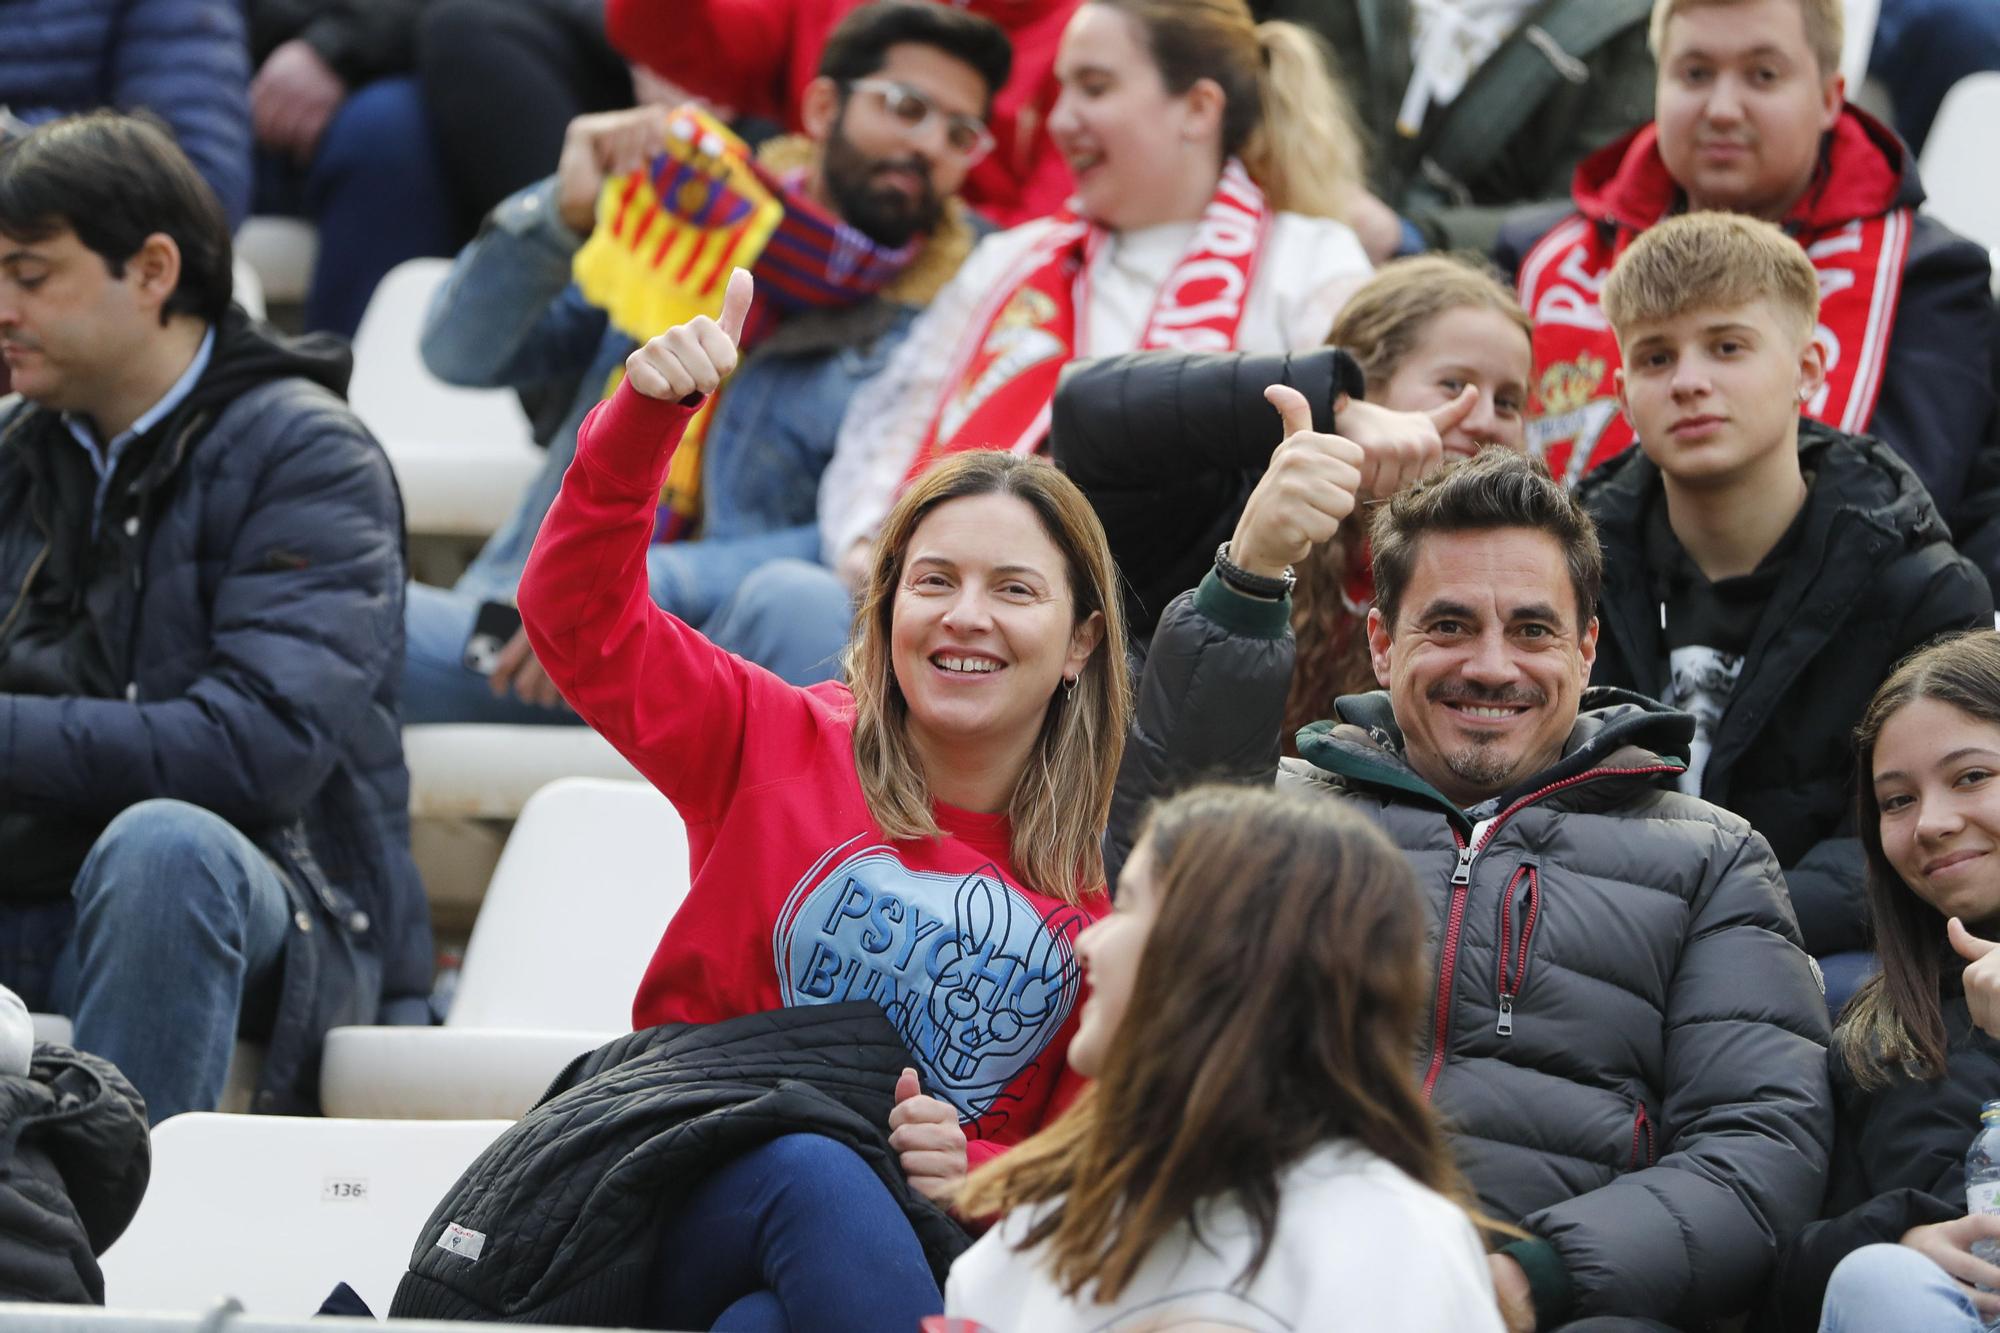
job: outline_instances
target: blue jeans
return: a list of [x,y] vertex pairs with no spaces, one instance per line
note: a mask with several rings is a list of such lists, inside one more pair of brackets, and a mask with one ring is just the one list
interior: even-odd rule
[[310,163],[302,167],[287,157],[260,150],[257,166],[257,211],[303,216],[315,223],[319,234],[318,255],[305,306],[305,327],[352,337],[377,283],[394,265],[415,257],[450,255],[457,248],[459,230],[422,93],[413,77],[378,80],[358,89],[338,106]]
[[820,544],[817,525],[808,524],[775,531],[656,544],[648,550],[649,586],[654,602],[691,625],[711,633],[719,612],[736,600],[750,579],[771,562],[815,562]]
[[50,963],[43,977],[20,979],[38,990],[21,994],[31,1008],[51,1007],[74,1017],[74,1044],[116,1064],[145,1098],[151,1124],[183,1111],[214,1109],[221,1096],[239,1028],[261,1032],[275,1013],[278,981],[293,911],[281,872],[246,836],[215,814],[182,802],[157,798],[129,808],[113,820],[90,850],[68,901],[0,909],[0,953],[37,951]]
[[1917,1251],[1896,1243],[1877,1243],[1853,1251],[1833,1270],[1822,1306],[1820,1333],[1881,1333],[1885,1330],[1910,1329],[1933,1333],[1978,1333],[1983,1324],[1963,1289],[1935,1263]]
[[837,678],[852,622],[853,604],[832,569],[807,560],[785,559],[767,563],[748,576],[705,628],[706,635],[720,647],[761,665],[792,684],[807,685]]
[[401,701],[404,724],[449,723],[576,724],[579,720],[568,708],[548,708],[526,702],[510,694],[494,696],[487,678],[463,666],[463,650],[484,597],[476,592],[461,592],[412,583],[407,587],[405,609],[405,654]]
[[[653,599],[730,651],[766,665],[796,685],[833,678],[838,666],[833,660],[846,636],[846,598],[828,571],[827,580],[839,598],[838,624],[816,624],[813,612],[793,605],[783,590],[791,584],[782,571],[775,582],[761,573],[774,558],[780,566],[804,565],[804,560],[783,557],[810,554],[818,545],[817,529],[810,526],[750,537],[655,544],[647,555]],[[472,723],[559,724],[579,721],[569,709],[531,705],[510,694],[494,696],[487,679],[463,666],[463,651],[482,601],[510,595],[492,592],[481,570],[474,570],[452,591],[412,583],[407,590],[402,710],[405,723]],[[814,592],[805,605],[816,610],[825,599]]]
[[901,1208],[878,1177],[850,1148],[819,1135],[795,1134],[778,1137],[735,1158],[706,1178],[665,1222],[651,1322],[660,1328],[728,1330],[732,1333],[786,1333],[789,1329],[836,1333],[914,1332],[922,1316],[942,1313],[942,1299],[921,1246]]

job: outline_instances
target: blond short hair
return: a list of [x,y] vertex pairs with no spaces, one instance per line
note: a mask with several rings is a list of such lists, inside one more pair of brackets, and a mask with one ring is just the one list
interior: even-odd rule
[[1759,305],[1774,308],[1795,327],[1801,338],[1809,336],[1817,321],[1819,301],[1818,277],[1802,247],[1773,224],[1737,213],[1698,212],[1667,219],[1641,233],[1614,265],[1602,292],[1601,307],[1622,345],[1635,325],[1669,319],[1689,311]]
[[[1796,0],[1802,14],[1805,34],[1824,78],[1839,72],[1844,41],[1844,0]],[[1656,60],[1663,57],[1668,22],[1676,14],[1702,6],[1739,3],[1744,0],[1655,0],[1649,27],[1649,46]]]

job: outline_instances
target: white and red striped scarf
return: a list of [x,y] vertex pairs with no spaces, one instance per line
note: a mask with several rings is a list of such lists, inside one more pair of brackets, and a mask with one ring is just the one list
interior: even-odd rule
[[[1034,452],[1047,436],[1053,397],[1061,369],[1073,356],[1130,349],[1090,349],[1079,346],[1088,311],[1090,262],[1108,233],[1068,214],[1022,257],[979,306],[954,350],[945,389],[906,477],[914,477],[941,455],[968,449],[993,448],[1024,454]],[[1229,160],[1188,249],[1160,288],[1138,349],[1226,350],[1234,347],[1273,219],[1265,197],[1240,162]]]

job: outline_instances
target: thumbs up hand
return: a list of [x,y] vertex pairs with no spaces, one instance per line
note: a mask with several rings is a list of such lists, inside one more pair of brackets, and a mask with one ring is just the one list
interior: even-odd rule
[[1454,433],[1479,404],[1479,388],[1468,385],[1452,400],[1428,411],[1397,411],[1370,402],[1341,398],[1335,405],[1335,421],[1342,435],[1363,448],[1362,496],[1382,500],[1425,475],[1442,463],[1446,440],[1467,454],[1475,450],[1479,442]]
[[1972,935],[1957,916],[1948,921],[1948,938],[1954,950],[1969,963],[1963,974],[1964,988],[1972,1020],[1977,1027],[1996,1038],[2000,1038],[2000,944]]
[[896,1103],[890,1115],[890,1145],[898,1152],[902,1168],[911,1187],[933,1201],[947,1206],[967,1174],[967,1141],[955,1109],[941,1100],[922,1094],[916,1070],[904,1068],[895,1089]]
[[1230,562],[1254,574],[1275,577],[1307,556],[1314,547],[1332,538],[1355,507],[1366,456],[1361,446],[1341,436],[1314,431],[1309,403],[1296,389],[1273,384],[1264,395],[1280,414],[1287,436],[1273,454],[1264,475],[1248,499],[1230,544]]
[[633,352],[626,360],[626,378],[636,391],[650,398],[680,401],[715,392],[737,365],[739,340],[754,296],[754,286],[750,271],[738,268],[731,273],[719,319],[698,316],[655,337]]

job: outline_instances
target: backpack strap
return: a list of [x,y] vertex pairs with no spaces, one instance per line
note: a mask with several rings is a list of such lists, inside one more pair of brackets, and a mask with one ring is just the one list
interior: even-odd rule
[[1589,76],[1586,61],[1606,43],[1650,16],[1652,0],[1572,0],[1552,5],[1520,26],[1490,57],[1438,121],[1421,156],[1419,171],[1423,183],[1451,203],[1470,203],[1471,193],[1464,183],[1493,159],[1561,82],[1584,84]]

